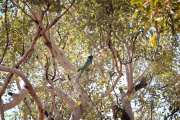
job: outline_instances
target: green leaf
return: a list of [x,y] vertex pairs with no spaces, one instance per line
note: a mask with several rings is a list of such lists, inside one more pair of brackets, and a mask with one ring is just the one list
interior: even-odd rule
[[138,5],[142,5],[143,3],[142,2],[144,1],[140,0],[131,0],[131,4],[133,5],[137,4]]
[[151,0],[151,4],[152,6],[156,6],[158,2],[158,0]]

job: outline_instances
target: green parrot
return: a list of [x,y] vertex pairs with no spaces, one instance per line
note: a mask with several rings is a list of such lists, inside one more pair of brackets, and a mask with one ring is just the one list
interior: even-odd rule
[[78,69],[78,72],[81,71],[81,75],[86,69],[87,71],[87,68],[91,65],[93,60],[93,56],[91,55],[89,56],[88,57],[84,65]]

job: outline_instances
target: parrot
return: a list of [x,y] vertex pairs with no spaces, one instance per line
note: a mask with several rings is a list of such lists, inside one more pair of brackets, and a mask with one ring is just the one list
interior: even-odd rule
[[78,72],[81,71],[81,75],[86,69],[87,71],[87,68],[91,65],[93,60],[93,56],[91,55],[89,56],[88,57],[84,65],[78,69]]
[[159,39],[159,37],[157,33],[157,31],[155,27],[151,27],[148,31],[147,35],[149,38],[149,44],[152,46],[150,47],[157,48]]
[[150,38],[149,40],[150,44],[153,48],[156,48],[157,46],[157,41],[158,37],[157,39],[157,33],[154,33]]

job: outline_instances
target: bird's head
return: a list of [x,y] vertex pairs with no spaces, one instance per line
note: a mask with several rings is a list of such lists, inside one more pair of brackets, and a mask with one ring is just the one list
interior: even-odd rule
[[87,57],[89,58],[87,59],[93,59],[93,56],[91,55]]

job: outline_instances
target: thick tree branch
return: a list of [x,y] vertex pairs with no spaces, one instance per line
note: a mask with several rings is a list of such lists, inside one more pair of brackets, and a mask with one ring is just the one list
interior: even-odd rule
[[53,88],[52,86],[48,86],[48,88],[52,94],[56,95],[61,98],[63,99],[63,100],[68,106],[71,110],[74,110],[76,106],[76,103],[71,99],[73,98],[69,98],[71,97],[66,94],[61,90],[55,87]]
[[[133,74],[132,61],[131,62],[125,65],[126,73],[127,82],[128,86],[128,93],[130,93],[133,87]],[[128,60],[131,60],[132,58],[133,53],[131,52],[133,52],[131,47],[126,44],[127,45],[125,45],[127,50]]]
[[[62,49],[58,48],[58,47],[53,40],[51,40],[47,33],[48,30],[69,10],[73,5],[75,1],[76,0],[73,0],[73,1],[69,7],[60,15],[53,20],[49,25],[49,26],[45,28],[42,23],[43,16],[42,15],[44,14],[37,14],[37,12],[31,10],[32,16],[28,15],[32,20],[36,23],[40,30],[40,36],[41,34],[44,38],[44,42],[45,44],[49,49],[53,57],[55,57],[59,64],[63,66],[64,69],[69,71],[70,70],[75,71],[75,69],[73,65],[65,58],[64,51]],[[20,8],[20,6],[14,2],[15,5]],[[23,12],[25,12],[27,14],[24,10]]]
[[4,104],[3,105],[4,111],[14,108],[16,105],[20,104],[20,103],[26,96],[28,92],[27,90],[22,90],[18,93],[20,94],[13,94],[12,96],[13,100],[8,103]]
[[4,115],[4,108],[2,99],[0,97],[0,120],[5,120]]
[[126,74],[128,87],[128,93],[130,93],[133,87],[133,83],[132,70],[132,63],[128,63],[130,64],[125,65],[126,70]]
[[[30,106],[29,103],[26,98],[24,98],[22,99],[25,105],[28,110],[29,115],[34,119],[32,120],[36,120],[35,116],[32,114],[32,111]],[[16,80],[16,84],[18,89],[20,92],[19,92],[20,94],[22,90],[23,93],[25,90],[25,89],[21,87],[20,82],[20,78],[16,78],[18,79],[14,79]],[[28,93],[28,92],[26,89],[27,93],[26,96]]]
[[[83,112],[84,111],[80,108],[82,108],[81,103],[79,107],[76,102],[69,96],[66,94],[61,90],[52,86],[50,86],[48,87],[50,91],[52,94],[52,95],[56,95],[61,98],[63,99],[63,100],[67,105],[71,111],[72,111],[70,120],[79,120],[81,116],[81,115]],[[81,95],[84,96],[83,92]],[[79,99],[82,101],[84,100]],[[88,102],[87,100],[86,102]]]
[[74,110],[71,114],[71,116],[69,120],[80,120],[82,112],[81,107],[80,105],[79,107],[78,107],[75,109]]
[[[53,57],[56,58],[56,59],[60,65],[62,65],[63,68],[67,71],[75,71],[75,69],[73,65],[69,62],[65,56],[65,52],[63,50],[57,46],[53,40],[51,40],[47,34],[47,32],[43,32],[44,42],[45,44],[49,49]],[[44,29],[42,25],[41,27],[46,31],[45,28]]]
[[39,113],[39,120],[43,120],[44,118],[44,110],[42,104],[39,99],[33,87],[30,82],[29,82],[27,78],[24,74],[24,73],[15,68],[10,68],[0,65],[0,71],[9,72],[15,74],[16,74],[22,78],[22,79],[25,83],[25,87],[28,91],[30,94],[34,99],[38,107]]
[[[36,42],[40,36],[39,37],[39,32],[37,32],[33,41],[31,45],[28,50],[27,50],[19,61],[15,66],[15,68],[19,68],[20,65],[26,63],[30,56],[31,56],[35,46]],[[3,95],[7,87],[10,82],[13,75],[13,73],[9,73],[6,79],[2,88],[0,92],[0,97]]]

